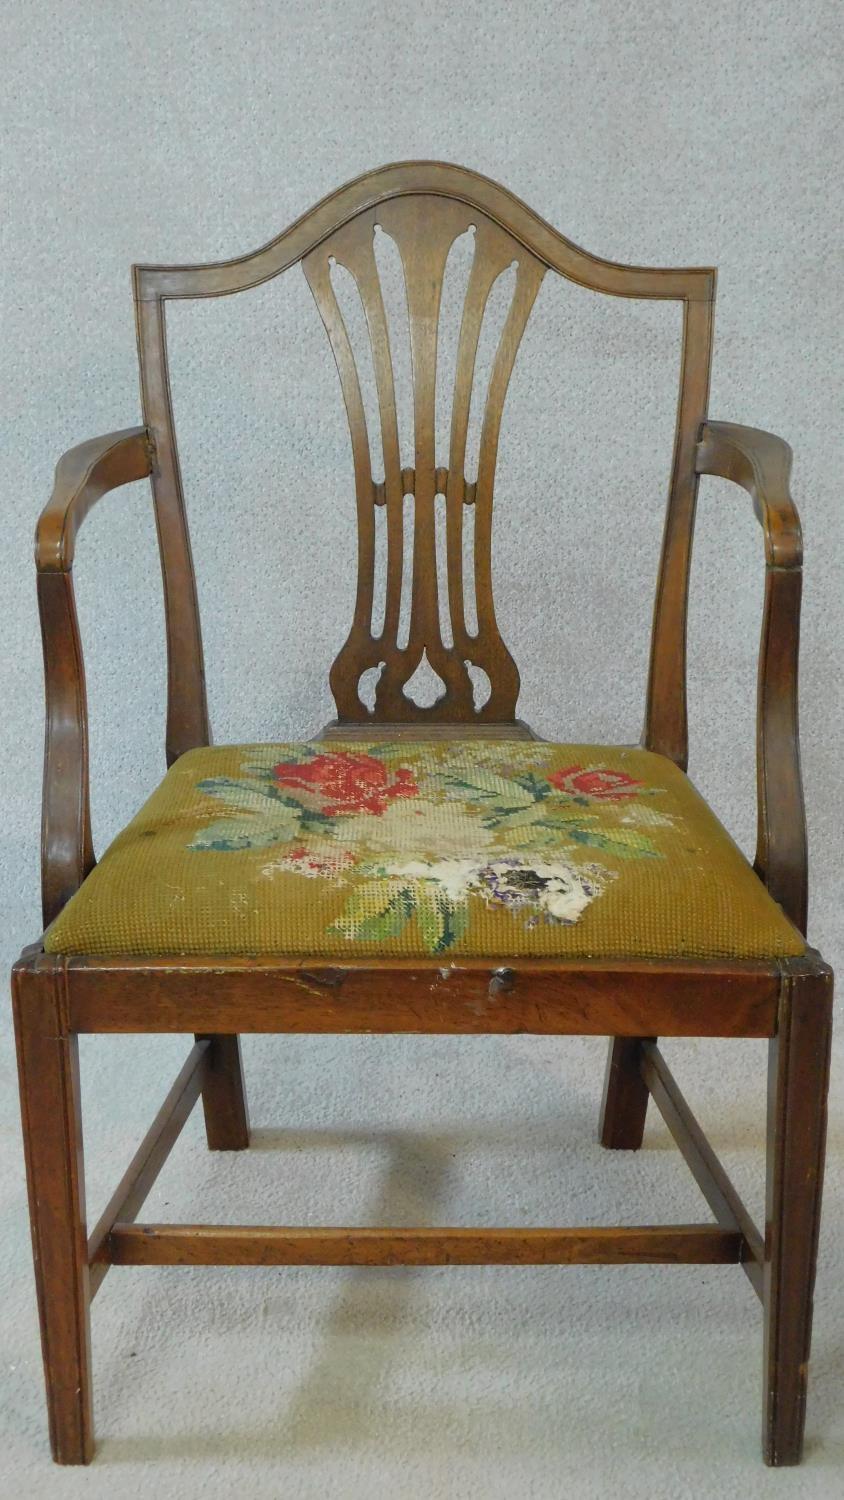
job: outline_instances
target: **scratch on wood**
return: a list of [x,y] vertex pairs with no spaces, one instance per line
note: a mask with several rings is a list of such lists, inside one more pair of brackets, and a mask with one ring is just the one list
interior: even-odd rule
[[314,973],[307,971],[289,975],[290,979],[301,989],[317,998],[322,998],[322,993],[326,989],[340,989],[348,971],[341,969],[327,969]]

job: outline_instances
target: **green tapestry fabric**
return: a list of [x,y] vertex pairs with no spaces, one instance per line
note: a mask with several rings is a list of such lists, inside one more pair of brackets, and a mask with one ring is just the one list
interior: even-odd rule
[[334,741],[198,748],[182,756],[53,923],[44,942],[48,951],[92,955],[265,955],[315,958],[473,956],[503,961],[526,956],[572,958],[777,958],[804,952],[804,942],[685,775],[665,757],[636,748],[512,741],[407,741],[388,744]]

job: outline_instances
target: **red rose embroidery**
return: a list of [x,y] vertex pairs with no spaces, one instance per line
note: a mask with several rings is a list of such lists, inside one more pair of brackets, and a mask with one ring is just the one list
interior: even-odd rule
[[321,810],[328,816],[354,812],[382,813],[395,798],[417,796],[418,788],[409,769],[399,767],[391,781],[387,767],[377,757],[349,752],[340,752],[332,754],[320,754],[303,763],[279,763],[272,772],[278,785],[292,791],[311,793],[321,804]]
[[593,800],[618,801],[636,795],[643,784],[625,773],[602,769],[588,770],[576,765],[551,773],[546,780],[558,790],[574,796],[588,797]]

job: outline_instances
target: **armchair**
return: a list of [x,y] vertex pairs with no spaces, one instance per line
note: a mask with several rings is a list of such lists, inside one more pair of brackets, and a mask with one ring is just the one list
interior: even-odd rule
[[[802,555],[798,516],[788,490],[790,449],[772,434],[707,419],[715,272],[709,269],[650,269],[610,263],[579,249],[497,184],[454,165],[420,162],[383,167],[338,190],[262,249],[224,264],[134,267],[144,424],[82,444],[62,458],[35,545],[47,694],[42,854],[44,932],[15,965],[13,984],[25,1148],[52,1451],[58,1463],[87,1463],[93,1452],[90,1303],[111,1266],[144,1265],[727,1263],[739,1265],[763,1303],[763,1454],[768,1464],[796,1464],[801,1456],[823,1161],[832,982],[829,968],[805,940],[807,859],[797,728],[797,668]],[[238,1035],[251,1032],[607,1035],[610,1040],[599,1136],[607,1149],[639,1149],[649,1100],[661,1111],[712,1212],[701,1224],[523,1229],[303,1227],[137,1223],[138,1212],[194,1104],[201,1096],[211,1149],[247,1148],[249,1128]],[[515,715],[520,676],[495,620],[491,550],[494,478],[501,417],[520,338],[548,270],[607,295],[680,300],[685,318],[676,436],[657,586],[644,730],[640,747],[544,743]],[[316,737],[277,745],[211,746],[199,619],[167,366],[165,307],[172,298],[232,295],[301,263],[328,335],[349,419],[359,537],[355,615],[329,675],[338,717]],[[85,679],[71,575],[77,532],[93,504],[114,487],[150,477],[162,563],[168,655],[167,772],[159,788],[96,863],[90,831]],[[695,503],[700,475],[719,475],[747,489],[764,532],[766,583],[758,684],[758,847],[751,868],[686,776],[686,616]],[[96,1226],[86,1224],[77,1037],[102,1033],[189,1032],[195,1039],[182,1070]],[[763,1037],[769,1039],[768,1168],[765,1230],[756,1227],[668,1070],[657,1036]],[[474,235],[474,256],[460,322],[448,452],[436,448],[437,333],[445,263],[456,236]],[[392,361],[399,333],[388,321],[372,244],[377,226],[393,239],[403,264],[413,379],[413,447],[399,430]],[[515,262],[515,285],[485,395],[477,471],[467,472],[467,435],[479,340],[492,285]],[[382,446],[373,445],[352,341],[335,292],[336,267],[350,271],[366,318]],[[416,702],[412,679],[426,659],[443,686],[433,706]],[[376,527],[386,533],[386,575],[377,568]],[[377,675],[373,703],[361,696],[363,674]],[[471,527],[474,560],[464,565],[464,528]],[[446,584],[441,597],[436,559],[443,544]],[[406,539],[413,549],[412,577],[402,567]]]

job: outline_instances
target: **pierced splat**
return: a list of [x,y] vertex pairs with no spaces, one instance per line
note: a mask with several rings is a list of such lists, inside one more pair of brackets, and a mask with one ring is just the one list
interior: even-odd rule
[[[340,721],[513,721],[519,686],[518,670],[499,633],[494,612],[491,569],[491,532],[494,483],[501,415],[517,351],[546,267],[514,237],[476,208],[433,194],[413,194],[389,200],[356,216],[303,257],[303,268],[328,334],[339,373],[350,429],[358,514],[358,582],[351,632],[332,666],[330,681]],[[456,354],[447,467],[437,466],[436,419],[440,307],[446,262],[456,238],[474,229],[474,253],[462,310]],[[414,428],[414,467],[402,467],[394,366],[398,330],[389,326],[374,245],[376,226],[396,245],[403,270],[410,338]],[[368,426],[361,382],[361,352],[357,357],[333,280],[341,267],[353,277],[363,307],[377,395],[377,420]],[[491,291],[512,266],[515,282],[492,361],[487,389],[476,389],[478,348]],[[386,511],[386,585],[376,605],[376,510],[381,505]],[[474,407],[482,412],[476,480],[466,479],[467,438],[474,388]],[[443,691],[433,704],[414,701],[411,683],[424,664],[441,682]],[[409,623],[406,644],[398,631],[406,585],[404,561],[409,546],[411,557]],[[371,711],[360,697],[360,678],[383,662]],[[445,569],[437,567],[437,505],[445,507]],[[383,479],[374,477],[370,442],[380,425]],[[480,671],[490,690],[478,696],[472,677]],[[472,550],[463,547],[466,518],[471,521]],[[473,558],[470,576],[464,576],[464,556]]]
[[430,663],[427,652],[424,648],[419,664],[412,676],[404,685],[403,691],[408,700],[418,708],[424,709],[441,703],[445,694],[445,685]]

